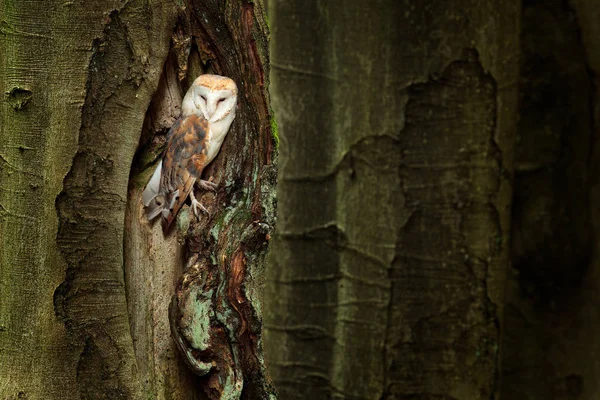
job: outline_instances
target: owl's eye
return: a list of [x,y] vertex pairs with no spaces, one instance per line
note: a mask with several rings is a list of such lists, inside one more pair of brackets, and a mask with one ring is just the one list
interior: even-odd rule
[[204,99],[205,103],[207,99],[206,98],[204,95],[199,96],[202,98],[203,101]]
[[225,98],[221,98],[217,101],[217,105],[226,100]]

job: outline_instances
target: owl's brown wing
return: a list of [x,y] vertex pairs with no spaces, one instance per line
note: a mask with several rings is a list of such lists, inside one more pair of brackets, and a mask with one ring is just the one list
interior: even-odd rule
[[209,139],[209,133],[208,121],[202,117],[196,115],[192,115],[177,121],[171,129],[163,157],[159,196],[163,196],[163,210],[161,214],[162,218],[163,231],[168,232],[170,225],[187,198],[197,179],[199,179],[206,164],[207,156],[207,143]]

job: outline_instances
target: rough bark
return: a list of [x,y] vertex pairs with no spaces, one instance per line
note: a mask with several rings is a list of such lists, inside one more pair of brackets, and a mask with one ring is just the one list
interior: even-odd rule
[[[217,273],[222,282],[230,282],[225,272],[235,268],[236,278],[220,292],[224,310],[232,310],[228,296],[235,295],[239,312],[223,323],[237,352],[234,361],[242,373],[245,394],[267,384],[260,352],[260,316],[258,293],[267,233],[273,223],[274,148],[268,107],[267,84],[266,32],[260,3],[240,1],[225,2],[105,1],[87,2],[63,1],[3,1],[0,5],[0,165],[0,399],[140,398],[198,398],[204,385],[174,356],[166,309],[175,290],[176,274],[181,274],[188,259],[168,241],[159,245],[155,235],[152,248],[124,246],[124,230],[134,236],[141,225],[130,213],[124,225],[129,194],[140,194],[128,185],[131,165],[142,132],[155,133],[148,126],[172,123],[173,107],[157,104],[156,91],[164,96],[166,66],[178,65],[177,76],[178,90],[189,86],[189,77],[202,71],[203,64],[212,59],[212,71],[232,76],[239,83],[242,99],[238,118],[210,172],[221,185],[215,202],[209,197],[211,220],[190,225],[190,250],[228,260]],[[161,290],[126,290],[125,279],[155,278],[160,257],[168,261],[162,265],[166,278],[154,280]],[[145,267],[123,271],[124,247],[129,259],[152,259]],[[165,64],[169,53],[182,58]],[[197,49],[188,62],[187,56],[194,45]],[[236,323],[247,327],[238,335]],[[155,140],[154,157],[161,143]]]
[[0,80],[4,98],[1,104],[0,158],[1,262],[0,398],[86,398],[104,396],[138,398],[141,394],[131,343],[123,282],[122,261],[122,232],[129,168],[147,105],[155,88],[167,52],[171,26],[168,8],[158,2],[136,1],[100,1],[89,4],[70,2],[4,2],[0,6]]
[[422,399],[487,399],[496,396],[503,289],[508,264],[512,150],[516,121],[516,98],[519,40],[519,2],[505,1],[355,1],[317,2],[269,2],[272,25],[272,90],[281,138],[278,235],[274,241],[268,276],[266,318],[267,350],[270,370],[283,398]]
[[[142,299],[142,303],[130,304],[138,363],[150,391],[161,398],[191,398],[198,395],[198,388],[202,386],[209,399],[266,398],[275,394],[266,373],[262,356],[260,295],[263,264],[271,229],[274,224],[275,141],[271,127],[266,88],[268,84],[267,29],[263,22],[263,10],[260,3],[208,1],[190,1],[181,11],[172,41],[172,49],[157,92],[147,114],[140,152],[134,167],[127,220],[132,229],[126,237],[126,270],[129,299]],[[158,223],[153,227],[144,220],[140,194],[164,143],[164,135],[180,111],[181,98],[197,75],[209,72],[229,76],[237,82],[240,91],[237,115],[218,157],[204,174],[220,185],[216,195],[207,192],[201,200],[210,212],[197,223],[187,208],[180,214],[174,234],[164,239]],[[181,360],[173,356],[176,348],[169,335],[169,328],[183,356]],[[183,359],[202,380],[190,375],[188,368],[181,369]],[[169,311],[167,301],[175,292],[175,284],[180,281]],[[173,394],[174,381],[178,392]]]
[[598,354],[600,347],[598,329],[600,318],[596,304],[598,285],[598,254],[593,240],[598,230],[598,161],[594,141],[598,131],[597,77],[600,70],[598,31],[600,15],[595,1],[530,1],[523,3],[522,34],[523,67],[521,74],[520,103],[521,113],[516,151],[515,193],[512,242],[514,270],[508,283],[503,365],[504,379],[502,390],[503,398],[518,399],[540,398],[555,399],[595,399],[600,396]]

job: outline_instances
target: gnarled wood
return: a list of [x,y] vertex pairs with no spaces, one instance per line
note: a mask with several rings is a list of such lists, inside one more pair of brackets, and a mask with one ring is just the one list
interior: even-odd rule
[[128,194],[135,194],[138,167],[155,158],[162,142],[159,134],[136,161],[132,184],[128,186],[133,156],[140,142],[140,131],[147,135],[167,129],[177,115],[180,91],[209,63],[214,71],[233,76],[241,87],[240,117],[212,171],[222,187],[212,204],[212,219],[200,227],[193,224],[196,250],[211,232],[224,247],[212,250],[225,256],[222,281],[229,279],[225,272],[235,268],[236,278],[222,291],[224,307],[229,307],[228,295],[246,299],[233,319],[248,322],[243,333],[224,323],[231,333],[228,339],[240,337],[239,362],[245,393],[257,393],[264,370],[260,355],[260,321],[256,286],[260,280],[260,265],[266,249],[265,236],[273,224],[274,150],[270,129],[267,88],[266,30],[260,4],[237,1],[192,2],[149,0],[48,1],[0,1],[0,399],[176,398],[189,399],[202,398],[201,381],[175,356],[167,309],[188,258],[174,236],[166,240],[138,222],[142,220]]
[[[136,334],[145,339],[135,344],[138,358],[147,379],[155,379],[151,392],[156,392],[173,372],[186,382],[182,392],[190,395],[202,387],[209,399],[268,398],[275,393],[266,374],[262,353],[260,291],[268,239],[274,224],[275,141],[271,130],[267,88],[268,82],[267,33],[261,4],[242,1],[227,2],[215,1],[189,1],[181,10],[172,40],[171,54],[165,66],[159,91],[148,111],[141,147],[132,178],[128,219],[135,229],[127,239],[128,299],[148,298],[143,307],[129,303]],[[230,77],[238,84],[238,111],[218,156],[204,172],[205,179],[211,176],[218,185],[216,193],[203,193],[199,199],[209,212],[197,221],[187,206],[180,212],[173,234],[163,239],[158,225],[151,227],[143,218],[140,192],[161,150],[167,128],[179,114],[180,98],[197,75],[206,71]],[[163,336],[167,312],[164,300],[168,294],[174,294],[169,312],[172,334],[185,362],[200,378],[191,377],[177,365],[181,360],[173,358],[173,345]],[[181,276],[176,291],[173,281]],[[181,277],[182,262],[186,267]],[[152,278],[144,277],[147,270]]]

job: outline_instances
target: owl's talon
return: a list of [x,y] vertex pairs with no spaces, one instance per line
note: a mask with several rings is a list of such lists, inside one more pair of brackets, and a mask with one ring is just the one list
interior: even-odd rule
[[215,191],[218,186],[216,183],[206,180],[198,180],[197,182],[199,187],[204,189],[206,190]]
[[198,209],[207,214],[209,214],[207,209],[196,199],[192,189],[190,193],[191,203],[192,210],[197,219],[200,219],[200,217]]
[[200,219],[200,216],[198,210],[199,209],[203,212],[207,214],[208,214],[208,211],[201,203],[194,199],[193,201],[192,199],[192,209],[197,219]]
[[[160,215],[164,233],[166,234],[189,195],[193,214],[199,218],[201,213],[209,213],[207,209],[195,199],[193,192],[195,188],[214,192],[218,185],[212,182],[200,179],[205,168],[217,155],[236,114],[238,90],[234,81],[226,77],[210,74],[203,74],[196,78],[185,95],[181,104],[181,116],[172,125],[167,135],[168,139],[161,159],[142,195],[142,200],[146,210],[146,216],[150,220]],[[158,194],[164,197],[157,199]]]

